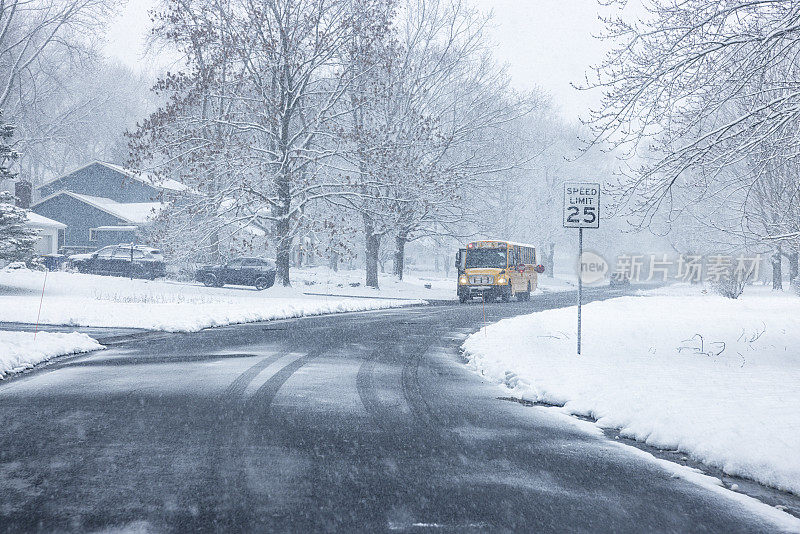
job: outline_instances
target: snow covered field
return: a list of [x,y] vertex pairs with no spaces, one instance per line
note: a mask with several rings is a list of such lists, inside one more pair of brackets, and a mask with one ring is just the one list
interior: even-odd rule
[[80,333],[61,333],[39,332],[35,335],[29,332],[0,331],[0,380],[9,374],[19,372],[30,368],[39,363],[60,355],[71,354],[96,350],[104,348],[98,342],[87,335]]
[[[293,288],[274,287],[260,292],[250,287],[229,286],[222,288],[208,288],[200,284],[175,282],[166,280],[150,281],[63,272],[49,272],[47,276],[41,312],[40,324],[110,327],[125,327],[172,331],[196,331],[204,328],[229,324],[341,312],[360,311],[423,303],[415,297],[407,300],[371,299],[304,295],[299,287]],[[22,270],[0,271],[0,321],[36,323],[45,272]]]
[[583,355],[576,356],[576,308],[546,311],[504,320],[468,337],[463,346],[471,367],[526,399],[564,405],[565,412],[592,416],[601,426],[621,429],[622,434],[664,449],[677,449],[697,460],[720,468],[727,473],[746,477],[800,495],[800,308],[800,298],[791,293],[774,293],[765,288],[749,287],[739,300],[731,300],[683,286],[585,305]]
[[327,267],[320,266],[292,270],[293,285],[303,292],[353,296],[419,299],[444,300],[456,300],[456,275],[452,269],[449,277],[445,273],[427,272],[407,272],[401,282],[392,275],[387,273],[379,273],[379,290],[365,286],[365,273],[362,269],[333,271]]
[[[408,271],[401,282],[388,273],[379,273],[379,290],[364,286],[364,270],[341,270],[336,273],[325,266],[292,270],[294,284],[305,292],[358,296],[379,296],[383,297],[440,300],[456,300],[456,274],[452,269],[448,275],[442,272],[424,271]],[[572,290],[576,288],[576,278],[574,273],[557,273],[555,278],[540,275],[537,293]]]
[[[380,290],[364,287],[364,270],[334,272],[324,267],[292,270],[293,288],[275,287],[259,292],[250,287],[228,286],[221,288],[208,288],[199,283],[164,280],[150,281],[63,272],[50,272],[47,276],[40,322],[46,324],[104,327],[124,327],[174,331],[196,331],[204,328],[229,324],[331,313],[370,310],[422,303],[426,300],[456,300],[456,273],[410,272],[402,282],[387,274],[380,276]],[[0,270],[0,322],[36,322],[45,273],[23,269]],[[573,286],[566,280],[541,277],[543,291],[571,290]]]

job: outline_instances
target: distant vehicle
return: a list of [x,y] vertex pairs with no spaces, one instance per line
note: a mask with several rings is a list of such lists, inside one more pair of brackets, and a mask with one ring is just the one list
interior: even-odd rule
[[46,254],[39,257],[41,262],[46,269],[52,271],[60,270],[63,265],[69,260],[65,255],[59,254]]
[[108,246],[89,254],[74,254],[69,257],[69,263],[71,267],[83,273],[117,276],[131,276],[136,278],[153,279],[165,276],[166,272],[166,266],[162,255],[159,250],[141,245],[120,244]]
[[196,272],[195,279],[210,287],[221,287],[226,284],[239,285],[250,285],[261,291],[274,285],[276,274],[276,264],[272,260],[253,257],[240,257],[219,265],[206,265],[199,268]]
[[631,282],[630,278],[627,274],[618,272],[612,274],[609,281],[609,287],[621,287],[630,286]]
[[543,266],[536,264],[536,252],[534,246],[506,241],[494,240],[470,242],[465,249],[460,249],[456,257],[456,266],[458,273],[457,295],[460,302],[464,303],[475,297],[481,297],[485,302],[497,299],[507,302],[513,297],[520,301],[527,301],[537,286],[538,277],[544,270]]

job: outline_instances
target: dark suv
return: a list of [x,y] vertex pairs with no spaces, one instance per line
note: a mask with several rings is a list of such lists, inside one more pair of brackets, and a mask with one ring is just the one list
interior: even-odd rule
[[69,262],[72,267],[83,273],[119,276],[131,276],[137,278],[153,279],[165,276],[166,270],[164,259],[159,250],[144,246],[125,244],[107,246],[89,254],[76,254],[69,257]]
[[276,270],[275,262],[271,260],[251,257],[240,257],[232,260],[222,265],[208,265],[200,267],[197,271],[195,278],[210,287],[221,287],[226,284],[245,285],[252,285],[258,290],[264,290],[274,285]]

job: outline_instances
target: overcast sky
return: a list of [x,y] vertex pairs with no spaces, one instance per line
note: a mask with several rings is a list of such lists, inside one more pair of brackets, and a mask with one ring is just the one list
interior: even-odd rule
[[[491,36],[496,43],[496,58],[507,65],[515,87],[524,90],[538,86],[550,92],[566,118],[574,120],[598,99],[597,95],[573,90],[569,82],[581,82],[588,66],[595,64],[602,58],[603,47],[592,36],[600,32],[601,26],[597,18],[599,9],[595,0],[476,0],[479,7],[494,14]],[[151,62],[143,60],[143,41],[150,25],[147,10],[154,5],[154,0],[130,0],[109,30],[106,48],[108,55],[140,70],[146,69]]]

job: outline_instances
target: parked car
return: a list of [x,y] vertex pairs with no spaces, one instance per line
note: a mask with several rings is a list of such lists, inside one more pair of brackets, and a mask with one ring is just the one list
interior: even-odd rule
[[611,287],[625,287],[630,286],[631,283],[630,278],[627,274],[618,272],[613,274],[610,278],[609,285]]
[[56,271],[61,269],[64,264],[68,261],[68,258],[62,254],[47,254],[40,256],[41,262],[45,268],[51,271]]
[[88,254],[77,254],[69,256],[69,263],[71,267],[83,273],[119,276],[132,276],[138,278],[154,279],[165,275],[166,269],[164,259],[159,250],[145,246],[125,244],[108,246]]
[[251,257],[240,257],[219,265],[206,265],[199,268],[196,272],[195,278],[210,287],[221,287],[226,284],[243,285],[252,285],[258,290],[264,290],[274,285],[276,274],[276,265],[273,260]]

